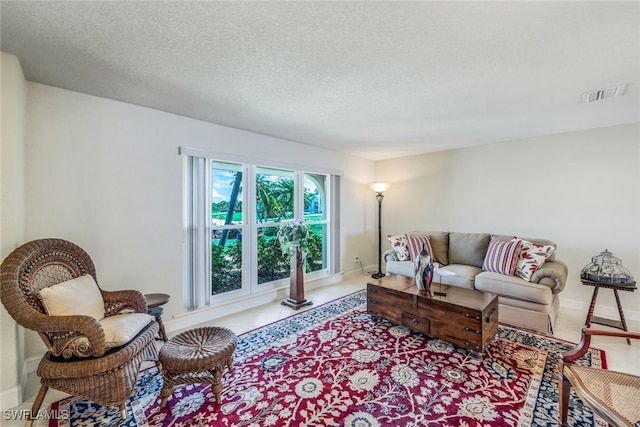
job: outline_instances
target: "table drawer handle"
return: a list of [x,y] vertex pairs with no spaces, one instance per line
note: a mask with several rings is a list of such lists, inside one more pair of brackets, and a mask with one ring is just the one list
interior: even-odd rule
[[466,326],[464,327],[465,331],[469,331],[474,333],[477,334],[481,334],[481,331],[479,330],[477,330]]
[[482,319],[478,316],[473,315],[469,313],[465,313],[464,316],[468,318],[471,318],[476,320],[480,320]]

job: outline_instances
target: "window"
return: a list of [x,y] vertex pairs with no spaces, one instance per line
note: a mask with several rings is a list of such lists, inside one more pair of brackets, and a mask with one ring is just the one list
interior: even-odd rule
[[282,254],[276,235],[279,227],[288,221],[300,218],[309,226],[311,253],[307,261],[307,278],[338,272],[337,218],[339,182],[339,174],[328,171],[310,171],[290,165],[264,165],[250,159],[239,160],[205,155],[201,151],[183,148],[184,163],[185,297],[187,311],[203,307],[231,298],[241,298],[261,291],[287,286],[290,272],[290,258]]

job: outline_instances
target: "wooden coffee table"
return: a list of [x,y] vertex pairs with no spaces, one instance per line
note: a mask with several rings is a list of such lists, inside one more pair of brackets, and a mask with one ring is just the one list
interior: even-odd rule
[[[480,291],[433,283],[430,291],[419,291],[413,278],[397,275],[389,275],[369,282],[367,286],[367,309],[370,314],[427,334],[433,337],[445,340],[469,350],[477,356],[481,356],[496,333],[498,322],[498,298],[496,294]],[[441,291],[447,295],[436,295],[434,291]]]

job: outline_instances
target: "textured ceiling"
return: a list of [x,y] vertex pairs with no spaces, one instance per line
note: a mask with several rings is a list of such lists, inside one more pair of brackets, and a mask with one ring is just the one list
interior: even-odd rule
[[[373,159],[379,159],[640,121],[640,2],[193,2],[1,1],[1,50],[19,57],[27,80],[121,101]],[[623,97],[581,105],[581,92],[608,87],[627,82]]]

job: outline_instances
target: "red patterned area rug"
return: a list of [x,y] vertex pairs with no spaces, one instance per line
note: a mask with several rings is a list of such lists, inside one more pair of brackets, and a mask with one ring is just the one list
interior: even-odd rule
[[[530,332],[501,325],[483,359],[475,358],[466,351],[448,343],[372,317],[366,313],[366,294],[359,292],[240,336],[232,373],[225,373],[221,405],[216,405],[209,385],[188,385],[176,387],[165,409],[159,408],[162,378],[154,367],[141,373],[135,394],[128,403],[129,417],[123,425],[131,427],[242,426],[335,426],[358,427],[389,426],[545,426],[557,424],[557,354],[571,348],[573,344]],[[118,417],[117,408],[104,408],[80,399],[71,398],[54,403],[52,410],[70,414],[69,421],[51,421],[50,427],[116,425]],[[570,426],[607,425],[598,419],[573,396],[570,409]],[[592,350],[581,360],[586,365],[605,367],[604,351]]]

